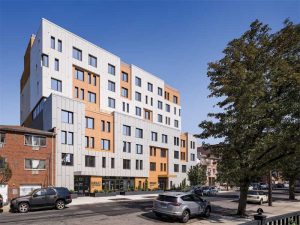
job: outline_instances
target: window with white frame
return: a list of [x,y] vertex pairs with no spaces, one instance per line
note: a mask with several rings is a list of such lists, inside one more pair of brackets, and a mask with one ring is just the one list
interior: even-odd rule
[[101,149],[104,150],[110,150],[110,140],[106,139],[101,139]]
[[45,170],[46,168],[46,160],[36,159],[25,159],[25,169],[30,170]]
[[74,158],[73,154],[69,153],[62,153],[61,157],[62,159],[62,165],[65,166],[73,166],[74,162]]
[[73,124],[73,112],[67,111],[65,110],[61,110],[61,121],[64,123]]
[[137,144],[136,145],[136,154],[143,154],[143,145]]
[[46,146],[46,137],[39,136],[33,135],[31,135],[27,134],[29,135],[24,135],[25,141],[25,145],[32,146],[38,146],[42,147]]

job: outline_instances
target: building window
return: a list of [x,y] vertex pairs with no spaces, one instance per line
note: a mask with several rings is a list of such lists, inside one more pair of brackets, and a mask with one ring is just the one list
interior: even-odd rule
[[185,152],[181,152],[181,160],[186,160],[186,158],[185,155],[186,157]]
[[165,99],[169,100],[169,92],[165,91]]
[[148,104],[148,96],[146,94],[145,99],[145,103]]
[[105,121],[103,120],[101,120],[101,131],[104,132],[105,132]]
[[152,112],[148,110],[143,111],[145,112],[145,119],[147,120],[151,120],[151,116]]
[[80,99],[83,100],[84,100],[84,89],[81,89],[80,92]]
[[87,136],[85,136],[85,148],[89,148],[89,137]]
[[135,100],[141,102],[141,93],[137,92],[135,92]]
[[141,78],[137,77],[135,77],[135,85],[141,87]]
[[162,96],[163,90],[162,92],[162,88],[158,87],[158,95],[161,96]]
[[148,91],[153,92],[153,84],[148,82],[147,87],[148,87]]
[[91,84],[91,75],[92,74],[88,73],[88,83]]
[[115,75],[115,66],[114,66],[110,64],[108,64],[108,73],[114,75]]
[[190,157],[191,159],[189,160],[194,161],[195,161],[195,154],[191,153]]
[[104,150],[110,150],[110,140],[105,139],[101,139],[101,149]]
[[97,84],[97,78],[94,74],[93,76],[93,85],[96,86]]
[[115,167],[115,158],[111,158],[111,168],[114,169]]
[[94,66],[92,67],[97,67],[97,58],[95,56],[89,55],[88,58],[89,58],[88,62],[89,60],[89,65]]
[[136,145],[136,154],[143,154],[143,145],[137,144]]
[[45,170],[46,168],[45,160],[31,159],[25,159],[25,169],[32,170]]
[[73,132],[61,131],[61,143],[64,144],[73,145]]
[[85,166],[88,167],[95,167],[95,156],[86,155],[85,158]]
[[162,134],[162,143],[168,143],[168,136],[164,134]]
[[179,172],[179,164],[174,164],[174,172]]
[[123,152],[125,152],[130,153],[131,151],[131,143],[129,142],[123,141]]
[[49,65],[49,59],[48,55],[44,54],[42,54],[42,66],[48,67]]
[[173,103],[177,104],[178,102],[178,97],[177,96],[173,96]]
[[73,58],[78,59],[76,60],[82,61],[82,51],[81,50],[74,47],[73,48]]
[[158,109],[163,109],[163,103],[160,101],[158,101]]
[[177,129],[179,126],[179,121],[178,120],[174,120],[174,125]]
[[51,37],[51,48],[54,49],[55,49],[55,39],[52,35]]
[[182,165],[182,173],[186,173],[186,165]]
[[89,148],[94,148],[95,141],[94,143],[94,137],[90,137]]
[[136,170],[143,170],[143,160],[136,160]]
[[161,114],[158,114],[158,122],[162,123],[162,121],[163,119]]
[[136,112],[135,114],[138,116],[141,116],[141,108],[140,107],[136,107],[135,113]]
[[127,98],[128,98],[128,89],[122,87],[121,92],[121,96]]
[[61,110],[61,121],[64,123],[73,124],[73,112],[65,111],[66,110]]
[[113,82],[109,80],[108,83],[108,90],[114,92],[115,92],[115,82]]
[[179,109],[179,116],[181,116],[181,109]]
[[0,133],[0,143],[3,144],[5,143],[5,133]]
[[108,100],[108,107],[113,108],[115,108],[115,99],[109,97]]
[[122,72],[122,81],[128,82],[128,74],[124,72]]
[[46,137],[39,136],[29,135],[24,135],[25,139],[25,145],[32,146],[37,146],[42,147],[46,146]]
[[166,163],[160,163],[160,171],[162,171],[166,172]]
[[75,69],[75,78],[78,80],[84,81],[84,72],[78,69]]
[[62,165],[65,166],[73,166],[73,154],[69,153],[62,153],[61,158],[62,156]]
[[131,136],[131,127],[126,125],[123,125],[123,135],[127,136]]
[[94,118],[86,117],[85,116],[86,120],[86,128],[90,129],[94,129]]
[[153,141],[157,141],[158,140],[158,136],[157,132],[151,132],[151,140]]
[[96,103],[96,94],[92,92],[88,92],[89,102]]
[[185,140],[181,140],[181,147],[185,148]]
[[60,60],[56,59],[55,60],[54,66],[55,65],[54,67],[55,71],[59,71],[59,61]]
[[163,158],[165,158],[167,155],[167,150],[165,149],[161,149],[160,154],[161,152],[160,156]]
[[165,104],[166,111],[169,112],[170,112],[170,105],[169,104]]
[[150,171],[156,171],[156,163],[154,162],[150,162]]
[[111,130],[110,122],[107,122],[107,132],[109,133]]
[[179,151],[174,151],[174,159],[179,159]]
[[130,160],[128,159],[123,159],[123,169],[130,169]]
[[122,103],[123,107],[124,108],[122,108],[124,112],[130,113],[129,112],[129,103],[122,102],[124,103]]
[[106,157],[102,157],[102,168],[106,168]]
[[150,156],[156,156],[156,148],[152,147],[150,147]]
[[58,39],[58,51],[61,52],[62,52],[62,41]]
[[138,138],[143,138],[143,130],[139,128],[136,128],[135,137]]

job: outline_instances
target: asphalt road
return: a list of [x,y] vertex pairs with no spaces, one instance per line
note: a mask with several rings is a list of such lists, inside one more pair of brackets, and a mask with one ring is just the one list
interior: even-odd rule
[[[87,205],[71,205],[63,210],[36,210],[25,214],[15,213],[4,213],[0,214],[0,224],[4,224],[11,225],[9,224],[43,225],[58,225],[63,224],[82,225],[86,224],[90,225],[97,224],[103,224],[108,225],[112,224],[133,225],[141,224],[143,225],[161,223],[166,223],[179,224],[178,221],[166,218],[162,219],[157,219],[151,211],[152,205],[152,198],[148,198],[144,200],[126,202],[121,200],[111,203],[102,203]],[[232,208],[236,209],[238,192],[234,193],[219,194],[218,196],[210,197],[205,197],[203,198],[210,200],[213,206],[213,214],[210,219],[198,218],[194,218],[188,222],[190,224],[199,223],[199,221],[206,223],[218,223],[218,219],[220,216],[231,212],[226,210]],[[287,195],[284,193],[274,193],[274,200],[279,200],[287,199]],[[257,207],[255,204],[251,207]]]

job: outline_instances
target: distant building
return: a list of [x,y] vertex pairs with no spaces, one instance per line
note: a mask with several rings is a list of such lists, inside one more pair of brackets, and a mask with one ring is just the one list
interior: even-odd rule
[[207,178],[207,185],[211,186],[218,185],[216,184],[217,172],[217,162],[218,158],[213,155],[209,149],[205,149],[204,147],[198,147],[197,150],[197,156],[199,160],[201,165],[203,165],[207,166],[207,174],[206,172]]
[[55,133],[18,126],[12,126],[0,125],[0,154],[1,156],[0,167],[4,166],[5,162],[7,162],[12,172],[12,176],[7,185],[2,184],[0,193],[7,199],[11,199],[19,196],[28,194],[31,190],[42,187],[46,187],[55,183],[55,175],[54,177],[55,169]]

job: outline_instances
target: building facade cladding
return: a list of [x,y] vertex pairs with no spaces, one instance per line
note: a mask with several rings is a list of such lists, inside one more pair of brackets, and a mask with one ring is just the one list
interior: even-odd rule
[[[74,188],[74,176],[117,177],[132,177],[144,181],[149,177],[149,147],[154,147],[168,149],[168,170],[167,175],[158,175],[168,179],[167,186],[179,184],[186,175],[181,170],[181,164],[187,165],[187,169],[196,162],[188,160],[184,161],[174,158],[174,151],[181,151],[180,145],[174,145],[173,139],[176,135],[180,139],[181,126],[180,105],[180,95],[178,91],[170,87],[161,79],[133,65],[122,63],[119,57],[114,55],[54,24],[42,18],[41,25],[31,45],[30,56],[30,74],[28,79],[21,91],[21,124],[26,126],[49,130],[55,127],[58,134],[56,141],[56,185]],[[73,112],[73,123],[65,123],[61,121],[62,110]],[[62,154],[73,154],[73,165],[62,165]],[[85,167],[85,155],[95,156],[96,160],[94,167]],[[62,132],[66,134],[73,133],[73,145],[64,144]],[[130,137],[122,135],[122,128],[125,121],[132,128]],[[123,144],[126,140],[131,142],[131,153],[123,153]],[[143,128],[143,138],[135,138],[135,128]],[[131,169],[123,169],[123,159],[131,159]],[[157,131],[159,142],[151,141],[151,131]],[[94,119],[93,127],[86,128],[86,117]],[[102,131],[102,120],[110,126],[110,131]],[[143,154],[136,154],[136,145],[143,145]],[[168,143],[161,143],[162,134],[168,135]],[[174,172],[174,162],[178,162],[180,168],[179,172]],[[135,163],[142,161],[142,169],[136,170]],[[92,147],[86,145],[87,136],[93,142]],[[141,100],[136,100],[136,93],[140,93]],[[96,79],[94,85],[90,80],[90,76]],[[114,159],[114,168],[112,169],[110,164]],[[140,85],[136,83],[136,79],[141,79]],[[187,139],[192,141],[193,137],[187,135]],[[107,166],[102,166],[103,159]],[[185,150],[189,153],[194,150]],[[59,41],[61,45],[58,49]],[[159,103],[163,107],[158,107]],[[92,56],[93,64],[90,57]]]

